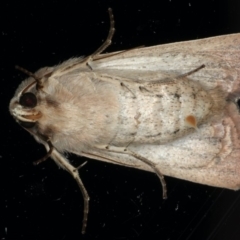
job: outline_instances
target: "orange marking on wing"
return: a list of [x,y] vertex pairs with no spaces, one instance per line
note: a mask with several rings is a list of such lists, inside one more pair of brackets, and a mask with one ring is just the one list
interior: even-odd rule
[[194,128],[197,128],[197,121],[195,117],[196,116],[190,115],[186,117],[185,120],[188,125]]

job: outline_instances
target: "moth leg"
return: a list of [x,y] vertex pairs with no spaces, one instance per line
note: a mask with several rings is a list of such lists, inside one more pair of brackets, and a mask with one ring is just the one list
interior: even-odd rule
[[112,13],[112,9],[110,8],[108,8],[109,15],[110,21],[110,27],[108,35],[106,39],[102,45],[92,54],[88,57],[82,60],[87,63],[85,64],[92,70],[93,70],[90,63],[94,60],[94,58],[101,54],[105,49],[111,45],[113,36],[115,31],[114,24],[115,24],[114,19],[114,17]]
[[121,81],[120,85],[128,90],[133,96],[133,98],[136,98],[136,96],[133,92],[132,90],[131,92],[131,90],[127,85],[122,82]]
[[[84,234],[86,230],[87,223],[89,210],[89,201],[90,199],[87,191],[79,175],[78,168],[76,168],[70,164],[68,160],[55,149],[53,149],[51,156],[55,162],[59,165],[64,169],[69,172],[76,181],[80,189],[83,196],[84,204],[83,216],[82,227],[82,234]],[[79,166],[80,169],[84,164],[85,166],[85,163]]]
[[[166,199],[167,197],[167,189],[165,180],[163,175],[157,167],[156,169],[156,167],[153,162],[152,162],[146,158],[126,148],[125,148],[122,150],[118,149],[120,148],[111,147],[111,149],[110,150],[108,146],[105,149],[106,151],[118,153],[123,154],[127,154],[137,159],[138,159],[146,164],[152,168],[153,170],[157,175],[161,183],[163,191],[163,199]],[[103,150],[104,150],[104,148],[100,148]]]
[[68,65],[64,68],[54,72],[55,77],[59,71],[60,74],[64,72],[72,71],[80,65],[85,65],[92,70],[94,69],[91,66],[91,62],[97,57],[110,45],[111,45],[113,36],[115,31],[114,24],[114,17],[112,13],[112,9],[110,8],[108,9],[110,21],[110,27],[108,35],[106,39],[102,45],[92,54],[91,55],[81,59],[73,64]]
[[195,69],[188,72],[180,75],[175,78],[179,79],[177,78],[183,78],[191,75],[195,73],[204,68],[205,68],[205,65],[204,64],[200,66]]
[[[91,153],[87,152],[82,152],[81,155],[82,156],[89,158],[94,159],[105,161],[110,163],[114,163],[121,166],[130,167],[138,167],[138,165],[128,164],[123,163],[120,161],[115,160],[113,159],[100,154]],[[80,165],[80,169],[81,167],[81,166],[84,164]]]
[[113,36],[115,31],[114,24],[115,24],[114,19],[113,12],[112,14],[112,9],[110,8],[108,8],[108,10],[110,21],[110,27],[108,35],[106,39],[102,45],[91,55],[92,59],[95,55],[96,56],[100,54],[105,50],[106,50],[107,47],[111,45]]
[[54,147],[51,142],[49,138],[47,141],[47,143],[49,147],[49,149],[46,155],[40,159],[36,161],[33,162],[34,165],[37,165],[47,160],[51,155],[54,148]]
[[101,60],[107,58],[113,57],[114,56],[119,55],[123,53],[129,52],[137,49],[140,49],[146,46],[142,45],[141,46],[135,47],[129,49],[116,52],[112,52],[108,53],[100,54],[96,56],[95,56],[93,60],[95,61],[97,60]]
[[78,166],[76,169],[79,170],[88,163],[87,162],[86,160],[85,162]]
[[127,154],[128,154],[138,159],[151,167],[157,175],[160,180],[162,187],[163,195],[163,199],[167,199],[167,190],[166,183],[164,177],[164,176],[159,170],[151,161],[144,157],[138,154],[127,149],[125,150],[127,150]]

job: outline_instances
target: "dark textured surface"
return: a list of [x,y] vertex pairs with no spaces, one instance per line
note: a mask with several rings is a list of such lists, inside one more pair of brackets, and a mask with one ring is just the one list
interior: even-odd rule
[[[74,56],[88,55],[95,51],[108,34],[109,24],[107,8],[113,7],[117,30],[113,40],[113,44],[107,51],[115,51],[143,45],[149,46],[163,43],[187,40],[231,33],[240,32],[240,1],[212,1],[206,0],[186,1],[180,0],[148,1],[144,0],[134,1],[91,1],[82,3],[82,1],[50,1],[6,1],[1,3],[1,74],[1,134],[2,138],[0,152],[0,214],[0,239],[20,240],[67,239],[114,239],[118,240],[129,239],[170,239],[185,240],[240,239],[240,192],[214,188],[166,177],[168,192],[168,200],[161,200],[162,191],[158,179],[154,174],[91,160],[81,171],[81,176],[90,195],[90,212],[86,236],[81,235],[82,207],[82,197],[77,185],[70,175],[56,166],[50,159],[38,166],[33,166],[32,162],[43,156],[45,151],[27,132],[14,122],[8,112],[8,105],[15,89],[26,76],[13,68],[17,64],[33,72],[41,67],[54,65]],[[87,159],[70,156],[76,166]]]

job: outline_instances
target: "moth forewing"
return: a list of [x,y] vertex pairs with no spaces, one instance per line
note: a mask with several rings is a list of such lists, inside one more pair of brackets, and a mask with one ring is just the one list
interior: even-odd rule
[[232,91],[226,87],[229,83],[233,84],[232,80],[236,80],[240,64],[238,60],[239,58],[240,34],[234,34],[226,35],[191,41],[173,43],[136,49],[129,51],[123,52],[117,55],[113,55],[108,58],[104,57],[91,63],[91,65],[95,71],[110,72],[116,71],[118,76],[126,77],[134,80],[135,81],[150,81],[164,79],[168,75],[175,77],[193,70],[204,64],[205,68],[192,74],[190,78],[198,81],[204,86],[214,87],[221,83],[228,91]]
[[209,185],[234,189],[238,189],[240,182],[239,152],[240,146],[239,138],[240,120],[238,105],[240,78],[240,34],[227,35],[194,41],[175,43],[108,54],[99,55],[110,43],[114,31],[113,26],[113,18],[110,11],[111,27],[107,41],[91,56],[84,58],[74,58],[52,68],[44,68],[33,74],[26,71],[31,77],[20,85],[10,103],[10,111],[14,118],[44,146],[54,161],[69,172],[76,180],[82,192],[84,199],[84,211],[82,231],[84,234],[87,222],[89,196],[78,174],[78,168],[73,167],[64,155],[65,151],[95,159],[155,172],[160,179],[163,187],[163,197],[166,197],[166,188],[163,175],[171,176]]

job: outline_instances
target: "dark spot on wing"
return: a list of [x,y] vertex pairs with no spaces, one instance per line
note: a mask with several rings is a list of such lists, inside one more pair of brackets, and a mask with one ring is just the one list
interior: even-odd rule
[[161,131],[160,133],[159,133],[152,135],[146,135],[147,138],[154,138],[162,135]]
[[175,98],[179,99],[180,97],[180,95],[176,93],[174,95]]
[[179,132],[181,130],[179,129],[175,130],[173,133],[175,134]]

